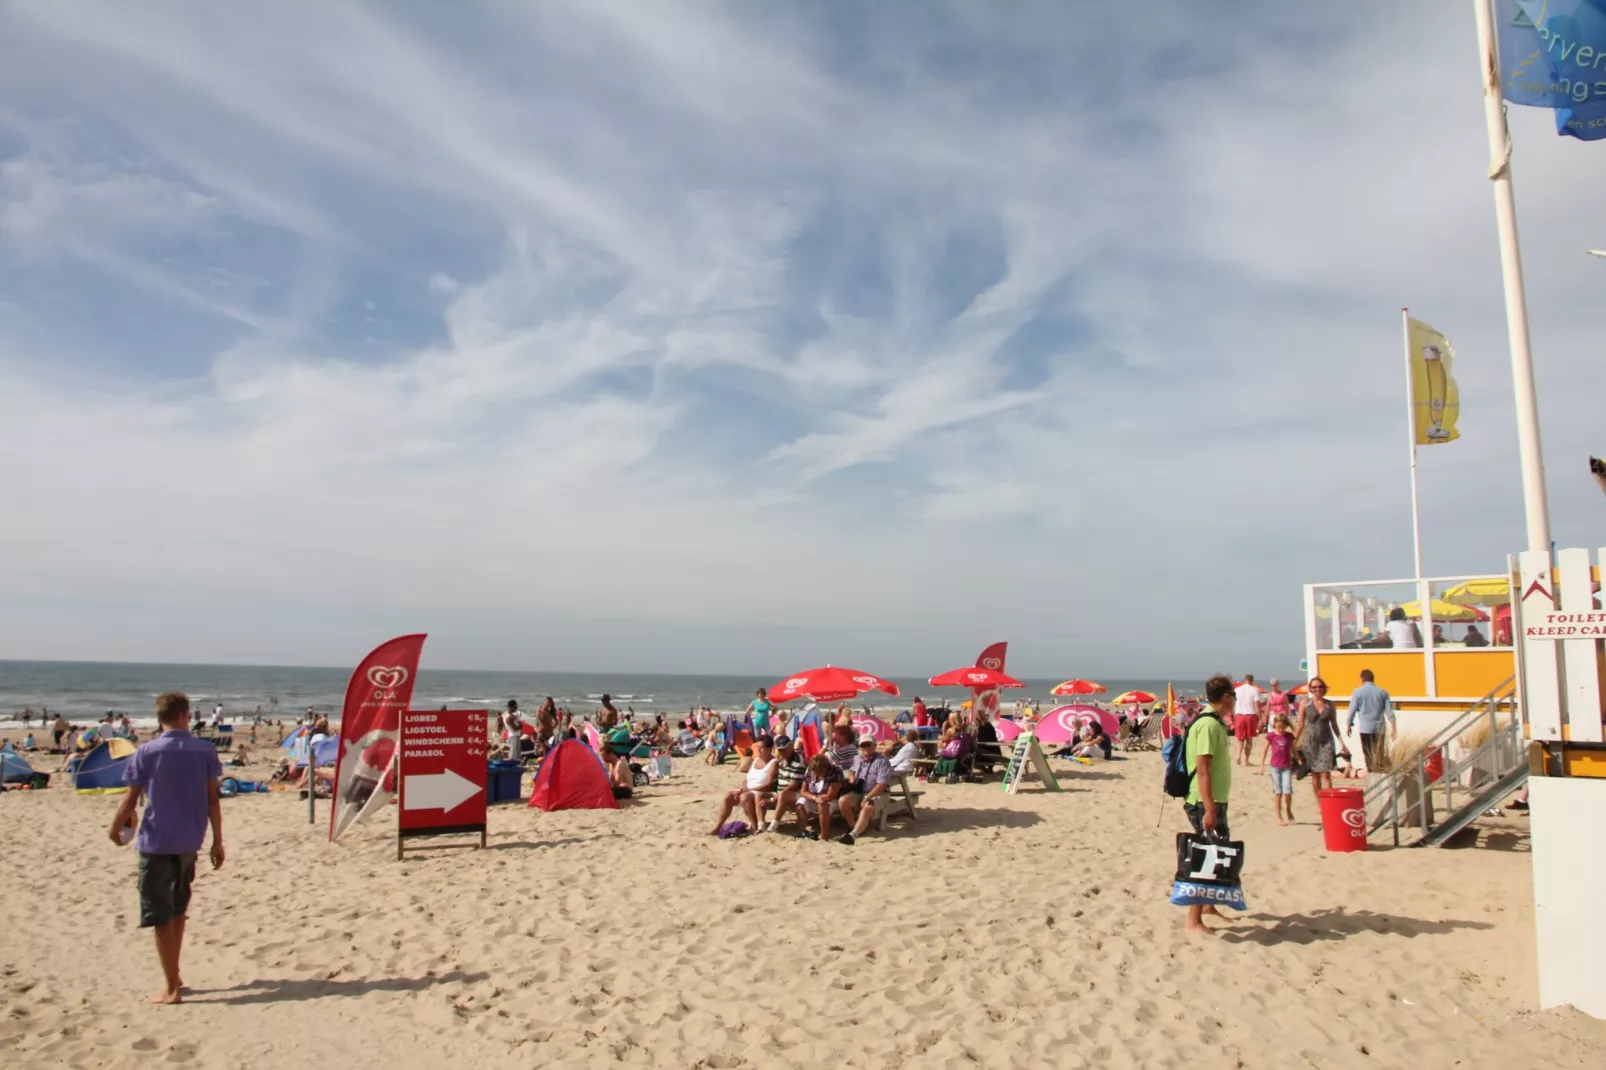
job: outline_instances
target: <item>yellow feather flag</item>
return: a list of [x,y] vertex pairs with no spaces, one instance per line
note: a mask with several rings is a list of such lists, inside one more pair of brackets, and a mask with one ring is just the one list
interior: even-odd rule
[[1457,425],[1459,414],[1459,391],[1453,376],[1454,349],[1446,337],[1421,321],[1411,318],[1408,322],[1411,371],[1413,428],[1414,440],[1418,446],[1444,444],[1460,438]]

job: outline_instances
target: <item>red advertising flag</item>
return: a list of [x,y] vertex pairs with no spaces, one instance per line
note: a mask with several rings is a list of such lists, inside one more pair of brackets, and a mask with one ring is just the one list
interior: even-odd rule
[[399,835],[478,830],[486,825],[487,743],[487,711],[481,710],[405,711],[401,719],[399,774]]
[[341,720],[334,802],[331,814],[330,841],[337,839],[351,824],[389,803],[395,792],[393,765],[396,753],[401,713],[409,708],[425,634],[397,637],[377,647],[359,664],[348,684]]
[[1007,649],[1007,642],[998,642],[992,644],[983,650],[975,662],[975,666],[1001,673],[1005,672]]

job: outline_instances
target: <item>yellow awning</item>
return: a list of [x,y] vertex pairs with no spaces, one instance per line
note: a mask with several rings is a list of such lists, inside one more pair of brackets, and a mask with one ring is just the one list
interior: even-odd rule
[[[1440,599],[1434,599],[1431,603],[1431,613],[1436,622],[1472,622],[1488,618],[1486,614],[1481,614],[1469,606],[1450,604]],[[1408,602],[1400,607],[1408,619],[1420,619],[1422,615],[1420,602]]]
[[1455,606],[1496,606],[1509,604],[1511,600],[1510,581],[1505,577],[1484,577],[1463,582],[1443,592],[1439,597],[1445,602]]

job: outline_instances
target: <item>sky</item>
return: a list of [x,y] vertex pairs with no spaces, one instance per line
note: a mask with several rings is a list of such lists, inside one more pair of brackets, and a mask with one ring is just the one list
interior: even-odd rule
[[[1425,572],[1437,576],[1498,572],[1525,543],[1511,379],[1473,17],[1467,3],[895,2],[872,4],[421,3],[121,4],[10,0],[0,14],[0,657],[344,665],[394,633],[429,631],[426,663],[460,668],[781,673],[827,662],[892,674],[935,674],[1006,638],[1015,672],[1035,677],[1293,671],[1303,655],[1301,584],[1411,574],[1401,306],[1454,340],[1463,438],[1419,458]],[[1606,265],[1584,250],[1606,246],[1606,146],[1556,137],[1549,112],[1512,107],[1513,158],[1555,541],[1606,545],[1606,501],[1588,478],[1586,455],[1606,452],[1599,319]]]

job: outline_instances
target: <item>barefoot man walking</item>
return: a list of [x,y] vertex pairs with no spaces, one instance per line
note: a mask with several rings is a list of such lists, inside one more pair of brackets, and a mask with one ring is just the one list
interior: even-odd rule
[[140,927],[153,929],[165,986],[150,1002],[176,1005],[181,999],[180,959],[197,854],[203,844],[208,823],[212,829],[211,863],[215,870],[225,861],[218,783],[223,771],[214,746],[190,735],[190,706],[186,695],[174,691],[157,697],[156,710],[162,734],[137,749],[129,759],[124,778],[128,787],[108,834],[119,847],[126,843],[135,824],[134,813],[143,797],[147,805],[138,828]]
[[[1196,834],[1214,833],[1224,840],[1230,838],[1228,804],[1232,778],[1232,741],[1225,725],[1233,716],[1237,697],[1229,677],[1217,675],[1206,682],[1206,698],[1215,716],[1201,716],[1189,727],[1185,743],[1186,765],[1193,778],[1183,808]],[[1215,906],[1210,904],[1195,904],[1188,907],[1186,930],[1207,935],[1212,930],[1202,922],[1205,914],[1221,916]]]

